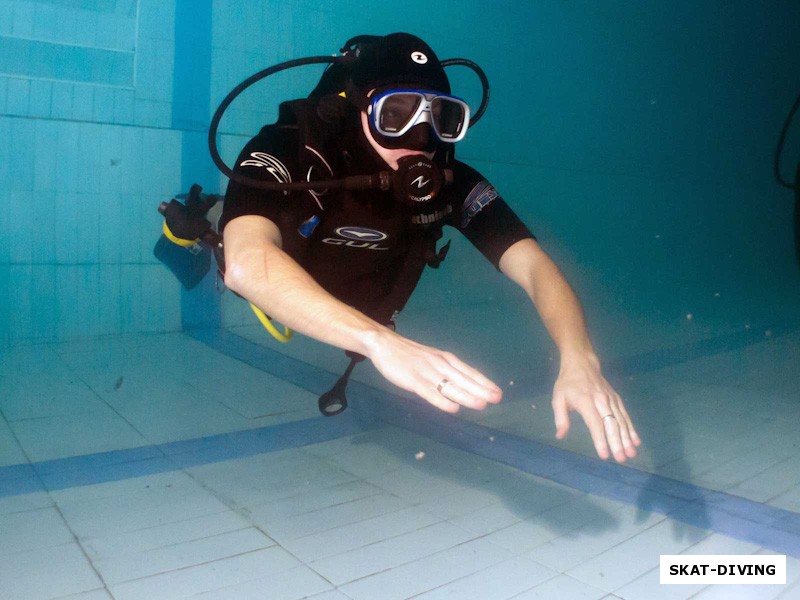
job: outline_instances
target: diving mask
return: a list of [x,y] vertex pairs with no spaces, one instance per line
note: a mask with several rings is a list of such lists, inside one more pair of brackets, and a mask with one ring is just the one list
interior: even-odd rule
[[381,92],[371,99],[367,112],[371,125],[376,132],[388,138],[399,138],[408,133],[413,127],[422,123],[428,123],[438,139],[443,142],[455,143],[461,140],[465,137],[469,123],[470,111],[467,103],[457,97],[430,91],[403,89]]

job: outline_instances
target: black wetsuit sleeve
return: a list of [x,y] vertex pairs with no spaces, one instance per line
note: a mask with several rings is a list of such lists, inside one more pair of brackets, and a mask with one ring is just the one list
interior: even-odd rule
[[499,270],[499,261],[505,251],[518,241],[525,239],[536,239],[524,222],[517,216],[495,189],[478,171],[460,162],[456,162],[454,177],[455,182],[450,192],[454,210],[448,224],[456,228]]
[[[297,129],[282,127],[272,125],[266,127],[244,147],[236,161],[234,172],[259,180],[267,181],[288,182],[298,180]],[[218,228],[221,233],[227,224],[237,217],[247,215],[258,215],[270,219],[281,229],[281,234],[286,235],[286,229],[292,226],[294,222],[293,216],[303,200],[300,193],[266,190],[256,188],[231,180],[226,191],[222,214]]]

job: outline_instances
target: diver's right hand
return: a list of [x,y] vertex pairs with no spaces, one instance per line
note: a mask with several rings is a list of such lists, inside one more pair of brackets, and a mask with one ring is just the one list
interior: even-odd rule
[[388,330],[376,334],[368,345],[368,356],[381,374],[388,380],[398,386],[417,395],[445,412],[456,413],[461,406],[481,410],[489,403],[496,404],[502,400],[502,390],[485,376],[459,359],[451,353],[417,343]]

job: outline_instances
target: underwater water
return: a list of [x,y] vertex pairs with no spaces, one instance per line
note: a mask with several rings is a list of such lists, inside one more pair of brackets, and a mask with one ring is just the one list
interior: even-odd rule
[[[773,179],[774,150],[783,122],[800,90],[800,8],[795,2],[747,3],[504,2],[490,8],[453,2],[359,3],[205,0],[0,0],[0,194],[0,598],[245,598],[341,600],[409,598],[505,599],[800,598],[800,269],[795,259],[792,194]],[[488,177],[561,268],[581,299],[604,373],[624,399],[643,441],[639,456],[623,464],[600,461],[577,414],[567,439],[557,441],[550,402],[559,356],[525,293],[495,270],[456,230],[444,230],[453,247],[439,270],[428,269],[397,323],[400,334],[454,353],[502,386],[505,400],[480,412],[441,413],[384,380],[368,362],[357,366],[347,390],[349,408],[337,417],[323,418],[316,404],[349,363],[343,352],[300,335],[283,345],[268,335],[247,306],[210,273],[189,291],[153,253],[163,226],[157,207],[199,182],[207,193],[223,193],[227,182],[208,157],[207,133],[212,114],[230,89],[256,71],[287,59],[333,54],[354,34],[409,31],[427,40],[441,57],[467,57],[481,65],[492,83],[489,110],[458,148],[458,156]],[[659,556],[672,555],[786,555],[785,585],[660,585]],[[220,153],[229,163],[263,124],[274,122],[280,101],[308,94],[322,70],[308,66],[262,81],[236,100],[220,125]],[[788,133],[780,171],[790,179],[800,158],[800,119]],[[453,90],[475,106],[481,89],[469,70],[452,69]]]

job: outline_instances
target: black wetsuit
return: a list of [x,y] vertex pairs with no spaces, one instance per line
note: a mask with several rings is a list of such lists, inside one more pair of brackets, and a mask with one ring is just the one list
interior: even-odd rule
[[[454,183],[443,188],[436,200],[413,211],[394,200],[390,192],[329,190],[325,192],[299,191],[286,193],[260,190],[234,182],[229,184],[219,225],[220,233],[229,221],[241,215],[261,215],[273,221],[280,230],[284,250],[324,288],[334,296],[382,323],[388,323],[395,312],[401,310],[432,254],[443,224],[459,229],[497,268],[501,255],[516,241],[534,236],[478,171],[458,161],[453,161]],[[340,178],[351,175],[370,174],[388,169],[357,127],[350,127],[325,147],[314,147],[305,140],[296,126],[281,126],[280,123],[267,126],[245,146],[236,163],[235,171],[253,178],[286,182]]]

